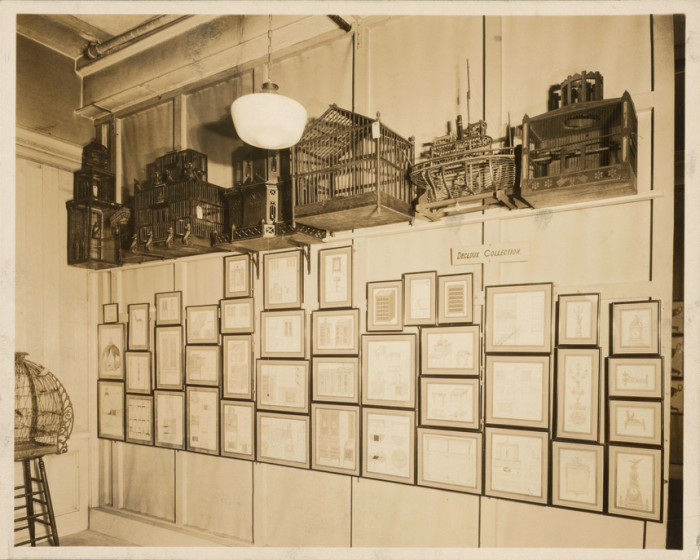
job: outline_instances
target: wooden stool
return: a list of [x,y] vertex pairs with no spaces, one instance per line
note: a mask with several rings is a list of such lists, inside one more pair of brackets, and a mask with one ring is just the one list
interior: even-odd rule
[[[26,458],[21,460],[23,472],[23,484],[15,487],[15,500],[24,499],[24,504],[15,506],[15,534],[28,528],[29,534],[29,539],[15,544],[15,546],[23,546],[29,544],[33,547],[39,542],[46,540],[53,546],[59,546],[59,541],[46,473],[42,456],[31,458]],[[39,537],[36,536],[36,522],[48,528],[47,534]],[[33,460],[35,464],[34,472],[39,478],[32,476],[31,464]],[[34,505],[39,505],[43,511],[38,512]]]

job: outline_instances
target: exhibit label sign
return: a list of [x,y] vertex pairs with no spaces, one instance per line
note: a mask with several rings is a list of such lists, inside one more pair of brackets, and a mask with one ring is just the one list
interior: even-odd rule
[[451,259],[452,265],[465,265],[496,262],[520,262],[529,260],[529,244],[523,243],[507,243],[505,244],[492,244],[463,247],[455,247],[451,248]]

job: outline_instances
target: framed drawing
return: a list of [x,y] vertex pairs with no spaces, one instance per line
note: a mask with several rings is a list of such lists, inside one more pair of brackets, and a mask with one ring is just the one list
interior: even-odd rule
[[474,376],[479,375],[480,357],[480,329],[478,324],[470,326],[440,327],[430,327],[421,329],[421,375],[457,375]]
[[261,312],[261,350],[260,354],[262,358],[305,358],[305,312],[302,308],[298,310]]
[[420,422],[422,426],[447,427],[473,429],[479,429],[480,418],[479,409],[480,398],[479,391],[479,379],[455,379],[429,378],[421,377]]
[[164,447],[174,449],[185,449],[185,393],[180,391],[157,391],[154,392],[154,414],[155,418],[154,422],[155,446]]
[[482,489],[481,473],[482,461],[482,434],[456,431],[418,428],[417,433],[417,481],[418,485],[470,493],[480,494]]
[[513,352],[546,353],[551,352],[552,283],[494,286],[486,286],[486,319],[485,346],[486,352]]
[[183,352],[182,350],[183,328],[179,326],[155,327],[156,349],[156,361],[155,389],[183,389],[184,381],[182,356]]
[[191,385],[196,385],[219,386],[221,378],[220,351],[218,345],[186,345],[186,384]]
[[132,395],[126,394],[126,442],[135,443],[153,445],[153,397],[141,395]]
[[352,307],[352,246],[324,249],[319,250],[319,305],[320,309],[347,307]]
[[620,443],[633,443],[651,445],[661,445],[662,441],[661,436],[663,420],[661,402],[609,400],[609,441]]
[[608,479],[608,512],[612,514],[656,521],[661,521],[661,513],[662,507],[661,494],[662,466],[660,449],[651,449],[610,445],[608,449],[608,460],[609,464]]
[[97,384],[98,388],[98,437],[102,438],[118,440],[124,440],[125,436],[125,428],[124,419],[125,413],[124,390],[124,386],[123,382],[98,380]]
[[607,358],[608,386],[608,397],[654,398],[663,398],[663,366],[661,357],[637,358],[611,358]]
[[[680,334],[684,334],[684,302],[681,300],[677,301],[673,301],[672,306],[672,335]],[[107,322],[106,320],[103,322]]]
[[684,337],[682,335],[672,337],[671,362],[671,372],[672,378],[683,378],[684,364],[683,355],[684,357]]
[[115,324],[102,324],[98,325],[98,379],[124,380],[124,323],[117,323]]
[[633,354],[658,354],[660,349],[659,334],[659,314],[660,302],[656,299],[647,301],[625,302],[617,302],[611,303],[612,313],[611,340],[612,355]]
[[255,459],[254,439],[255,419],[255,406],[253,402],[245,402],[221,400],[221,455],[235,458],[251,460]]
[[436,325],[436,305],[437,273],[433,271],[429,272],[408,273],[403,275],[404,300],[403,305],[404,325],[408,326],[413,325]]
[[348,309],[346,310],[334,310],[316,311],[312,313],[313,334],[312,339],[312,353],[316,355],[357,355],[359,351],[359,309]]
[[557,437],[593,441],[597,441],[599,436],[599,411],[600,393],[599,389],[600,377],[600,348],[585,349],[559,348],[557,352],[556,381],[557,393],[557,400],[556,433]]
[[309,362],[302,360],[257,360],[257,401],[258,409],[287,412],[308,413],[309,397]]
[[309,468],[309,416],[282,414],[267,412],[258,412],[256,436],[257,444],[257,460],[259,461],[303,468]]
[[415,411],[363,408],[363,476],[371,478],[414,484]]
[[156,326],[173,325],[178,325],[182,323],[182,292],[177,291],[171,292],[163,292],[155,294],[156,317]]
[[228,298],[247,297],[251,296],[251,277],[250,256],[246,254],[226,256],[224,259],[224,298]]
[[498,428],[486,428],[485,459],[485,495],[546,504],[548,499],[548,433],[544,431],[513,430]]
[[485,383],[486,423],[491,424],[540,428],[547,428],[549,424],[549,378],[550,356],[506,356],[486,355]]
[[221,334],[229,334],[254,333],[254,300],[251,296],[250,298],[220,300],[221,326]]
[[604,447],[600,445],[583,444],[555,441],[552,444],[552,505],[601,512],[603,511],[604,502],[603,497]]
[[214,455],[219,455],[219,388],[207,387],[187,387],[187,418],[187,450]]
[[128,305],[128,350],[149,350],[150,314],[149,310],[150,306],[149,303],[142,303],[138,304],[132,304]]
[[403,303],[402,294],[403,283],[400,281],[393,281],[371,282],[367,284],[367,321],[366,328],[368,332],[379,331],[401,331],[403,327],[402,312]]
[[111,303],[107,304],[103,304],[103,323],[107,324],[116,323],[118,322],[118,314],[119,316],[118,307],[118,303]]
[[560,295],[558,299],[558,345],[567,346],[565,345],[598,346],[600,298],[600,294],[571,294],[567,295]]
[[253,341],[251,335],[224,335],[222,344],[223,358],[223,398],[248,399],[253,399]]
[[319,401],[350,403],[359,404],[359,357],[314,357],[312,363],[312,400]]
[[127,351],[125,354],[125,374],[126,384],[125,389],[127,393],[137,393],[150,395],[152,389],[151,360],[151,352],[133,352]]
[[472,273],[461,274],[442,276],[438,276],[438,324],[469,323],[473,322],[473,274]]
[[189,306],[186,308],[187,324],[187,344],[218,344],[219,326],[218,305],[203,305],[201,306]]
[[362,405],[390,406],[410,408],[415,408],[415,387],[416,383],[415,362],[415,344],[416,336],[412,334],[398,334],[394,335],[362,335]]
[[266,310],[297,308],[301,307],[303,299],[302,254],[299,250],[272,253],[264,253],[263,258],[264,306]]
[[313,404],[312,409],[312,468],[314,469],[359,476],[360,472],[360,408],[356,406],[346,406],[323,404]]

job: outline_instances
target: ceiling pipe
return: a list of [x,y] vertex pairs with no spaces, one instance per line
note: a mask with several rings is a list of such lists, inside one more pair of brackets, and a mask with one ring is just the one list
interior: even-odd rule
[[332,20],[336,25],[344,31],[349,32],[352,28],[351,24],[342,17],[337,15],[328,15],[328,18]]

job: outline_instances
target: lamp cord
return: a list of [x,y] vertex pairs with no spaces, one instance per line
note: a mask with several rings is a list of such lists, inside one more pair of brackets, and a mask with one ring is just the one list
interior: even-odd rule
[[267,80],[265,81],[271,82],[271,56],[272,34],[272,16],[273,15],[269,14],[268,27],[268,45],[267,68]]

